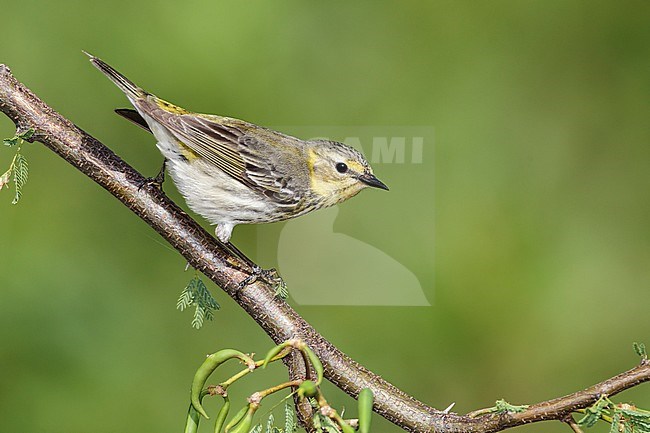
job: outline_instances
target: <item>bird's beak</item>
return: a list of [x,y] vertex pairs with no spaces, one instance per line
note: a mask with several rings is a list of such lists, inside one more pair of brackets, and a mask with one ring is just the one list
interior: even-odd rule
[[364,173],[358,177],[359,180],[369,186],[378,188],[386,190],[390,189],[382,182],[376,177],[372,174],[368,173]]

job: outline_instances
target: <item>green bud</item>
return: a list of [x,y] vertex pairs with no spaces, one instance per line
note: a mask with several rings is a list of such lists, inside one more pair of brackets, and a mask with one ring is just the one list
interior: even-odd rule
[[226,426],[225,429],[225,433],[227,433],[243,419],[247,413],[249,406],[247,405],[242,408],[231,420]]
[[208,378],[221,364],[230,359],[237,358],[247,363],[249,366],[254,365],[254,361],[250,357],[239,351],[231,349],[224,349],[208,356],[206,359],[196,372],[192,383],[191,392],[191,403],[198,413],[199,413],[207,419],[210,419],[202,406],[200,400],[200,394]]
[[272,359],[280,353],[285,347],[289,346],[289,342],[285,342],[281,344],[276,346],[269,351],[266,356],[262,365],[262,368],[265,368],[270,361]]
[[320,385],[323,379],[324,369],[322,364],[320,360],[312,350],[305,344],[303,344],[300,350],[304,351],[317,374],[317,380],[316,385]]
[[298,390],[298,395],[301,397],[305,397],[309,398],[317,395],[318,391],[317,385],[313,381],[305,380],[299,385]]
[[220,410],[216,418],[215,424],[214,433],[220,433],[228,415],[230,406],[230,402],[227,396],[224,399],[224,404]]
[[190,404],[187,417],[184,433],[197,433],[200,417],[199,413],[195,409],[192,404]]
[[249,404],[246,408],[245,416],[240,419],[239,423],[236,423],[235,427],[230,430],[226,426],[226,433],[249,433],[253,423],[253,419],[255,413],[260,406],[256,404]]
[[229,433],[249,433],[253,423],[253,419],[256,408],[254,410],[252,405],[248,410],[245,416],[241,422],[234,427]]
[[365,388],[360,391],[358,398],[358,408],[359,430],[360,433],[369,433],[370,429],[371,419],[374,400],[374,396],[370,388]]

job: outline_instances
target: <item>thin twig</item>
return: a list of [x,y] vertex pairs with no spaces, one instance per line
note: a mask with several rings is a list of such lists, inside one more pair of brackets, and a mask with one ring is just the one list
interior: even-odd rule
[[257,404],[262,399],[276,392],[292,387],[298,387],[304,380],[293,380],[291,381],[285,382],[255,393],[249,398],[249,402],[255,401]]
[[563,421],[564,422],[569,425],[569,426],[574,432],[575,433],[584,433],[580,427],[575,421],[573,417],[569,414]]

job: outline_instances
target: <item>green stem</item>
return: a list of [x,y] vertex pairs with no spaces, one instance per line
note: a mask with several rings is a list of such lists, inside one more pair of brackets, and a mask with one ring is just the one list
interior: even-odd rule
[[[611,424],[612,424],[613,420],[613,418],[604,414],[601,413],[600,415],[600,419]],[[582,414],[586,414],[588,410],[584,409],[576,409],[578,410],[574,411]]]
[[290,381],[282,383],[273,387],[258,392],[254,394],[260,400],[266,397],[271,394],[290,387],[297,387],[304,381],[300,380],[293,380],[295,381]]
[[[259,367],[263,365],[265,361],[261,360],[255,362],[255,369],[252,370],[248,368],[244,369],[238,373],[234,375],[225,381],[219,384],[225,391],[231,384],[245,376],[254,371]],[[282,351],[268,362],[273,362],[281,359],[285,357],[290,351]]]

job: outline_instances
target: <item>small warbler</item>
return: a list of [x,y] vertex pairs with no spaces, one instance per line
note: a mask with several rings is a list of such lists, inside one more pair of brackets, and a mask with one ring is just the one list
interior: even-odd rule
[[151,132],[157,140],[157,146],[165,158],[168,171],[190,208],[216,226],[216,234],[219,240],[228,243],[234,226],[238,224],[265,223],[287,220],[321,208],[334,205],[354,196],[367,186],[388,190],[387,186],[375,177],[369,164],[360,152],[342,143],[326,140],[312,140],[306,141],[240,120],[222,116],[193,113],[154,96],[136,85],[103,61],[87,53],[91,63],[123,91],[136,110],[116,110],[119,114]]

